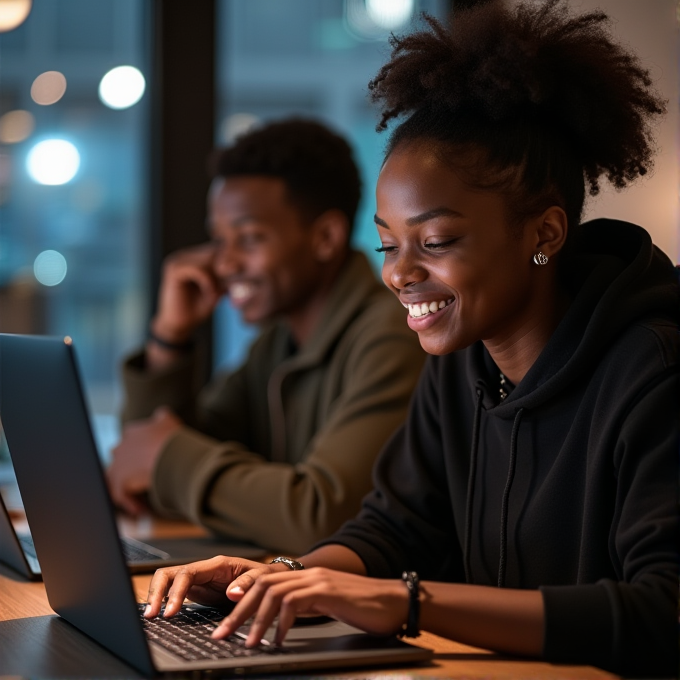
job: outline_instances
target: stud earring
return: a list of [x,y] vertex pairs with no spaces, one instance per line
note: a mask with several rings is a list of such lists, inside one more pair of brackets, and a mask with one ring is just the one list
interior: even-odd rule
[[533,258],[534,263],[540,266],[547,264],[549,258],[541,251],[540,251],[534,255]]

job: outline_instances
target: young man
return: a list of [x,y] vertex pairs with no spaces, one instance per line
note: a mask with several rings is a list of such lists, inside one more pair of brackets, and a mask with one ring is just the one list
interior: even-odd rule
[[[407,405],[425,357],[414,334],[403,323],[405,311],[374,276],[365,257],[350,248],[349,241],[360,193],[359,175],[346,141],[315,122],[292,120],[271,124],[245,135],[221,155],[208,203],[211,242],[172,255],[165,264],[157,311],[144,352],[130,359],[123,368],[127,399],[122,440],[114,451],[108,478],[114,501],[134,515],[145,509],[139,495],[147,493],[154,508],[161,512],[179,514],[223,535],[254,541],[272,550],[300,554],[356,513],[363,495],[371,489],[371,465],[384,442],[405,417]],[[243,366],[232,375],[220,375],[195,395],[192,335],[225,294],[247,322],[265,326]]]

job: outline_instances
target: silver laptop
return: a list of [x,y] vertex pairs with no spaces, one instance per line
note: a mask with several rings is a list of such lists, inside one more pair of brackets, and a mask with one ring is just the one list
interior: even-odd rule
[[[414,664],[431,659],[432,651],[404,643],[395,637],[374,637],[332,619],[295,626],[282,647],[273,646],[271,632],[255,650],[244,649],[245,629],[223,641],[213,641],[208,634],[225,613],[188,604],[178,617],[145,621],[135,599],[101,465],[92,440],[82,441],[82,431],[90,432],[71,341],[59,339],[0,335],[0,410],[14,468],[40,562],[49,604],[60,616],[143,673],[209,670],[231,671],[235,673],[283,671],[391,664]],[[91,535],[89,542],[78,540],[81,535]]]

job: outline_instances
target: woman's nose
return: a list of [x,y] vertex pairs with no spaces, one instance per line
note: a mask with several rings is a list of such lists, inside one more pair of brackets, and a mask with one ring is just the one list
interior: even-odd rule
[[391,269],[389,273],[389,283],[396,289],[403,289],[411,285],[424,281],[427,277],[427,272],[420,262],[407,251],[398,254],[392,263]]

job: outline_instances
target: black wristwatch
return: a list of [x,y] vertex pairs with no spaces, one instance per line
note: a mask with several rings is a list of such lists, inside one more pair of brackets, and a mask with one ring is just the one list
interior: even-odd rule
[[273,559],[269,564],[282,563],[289,567],[293,571],[305,569],[304,565],[298,561],[292,559],[284,556],[280,556]]

